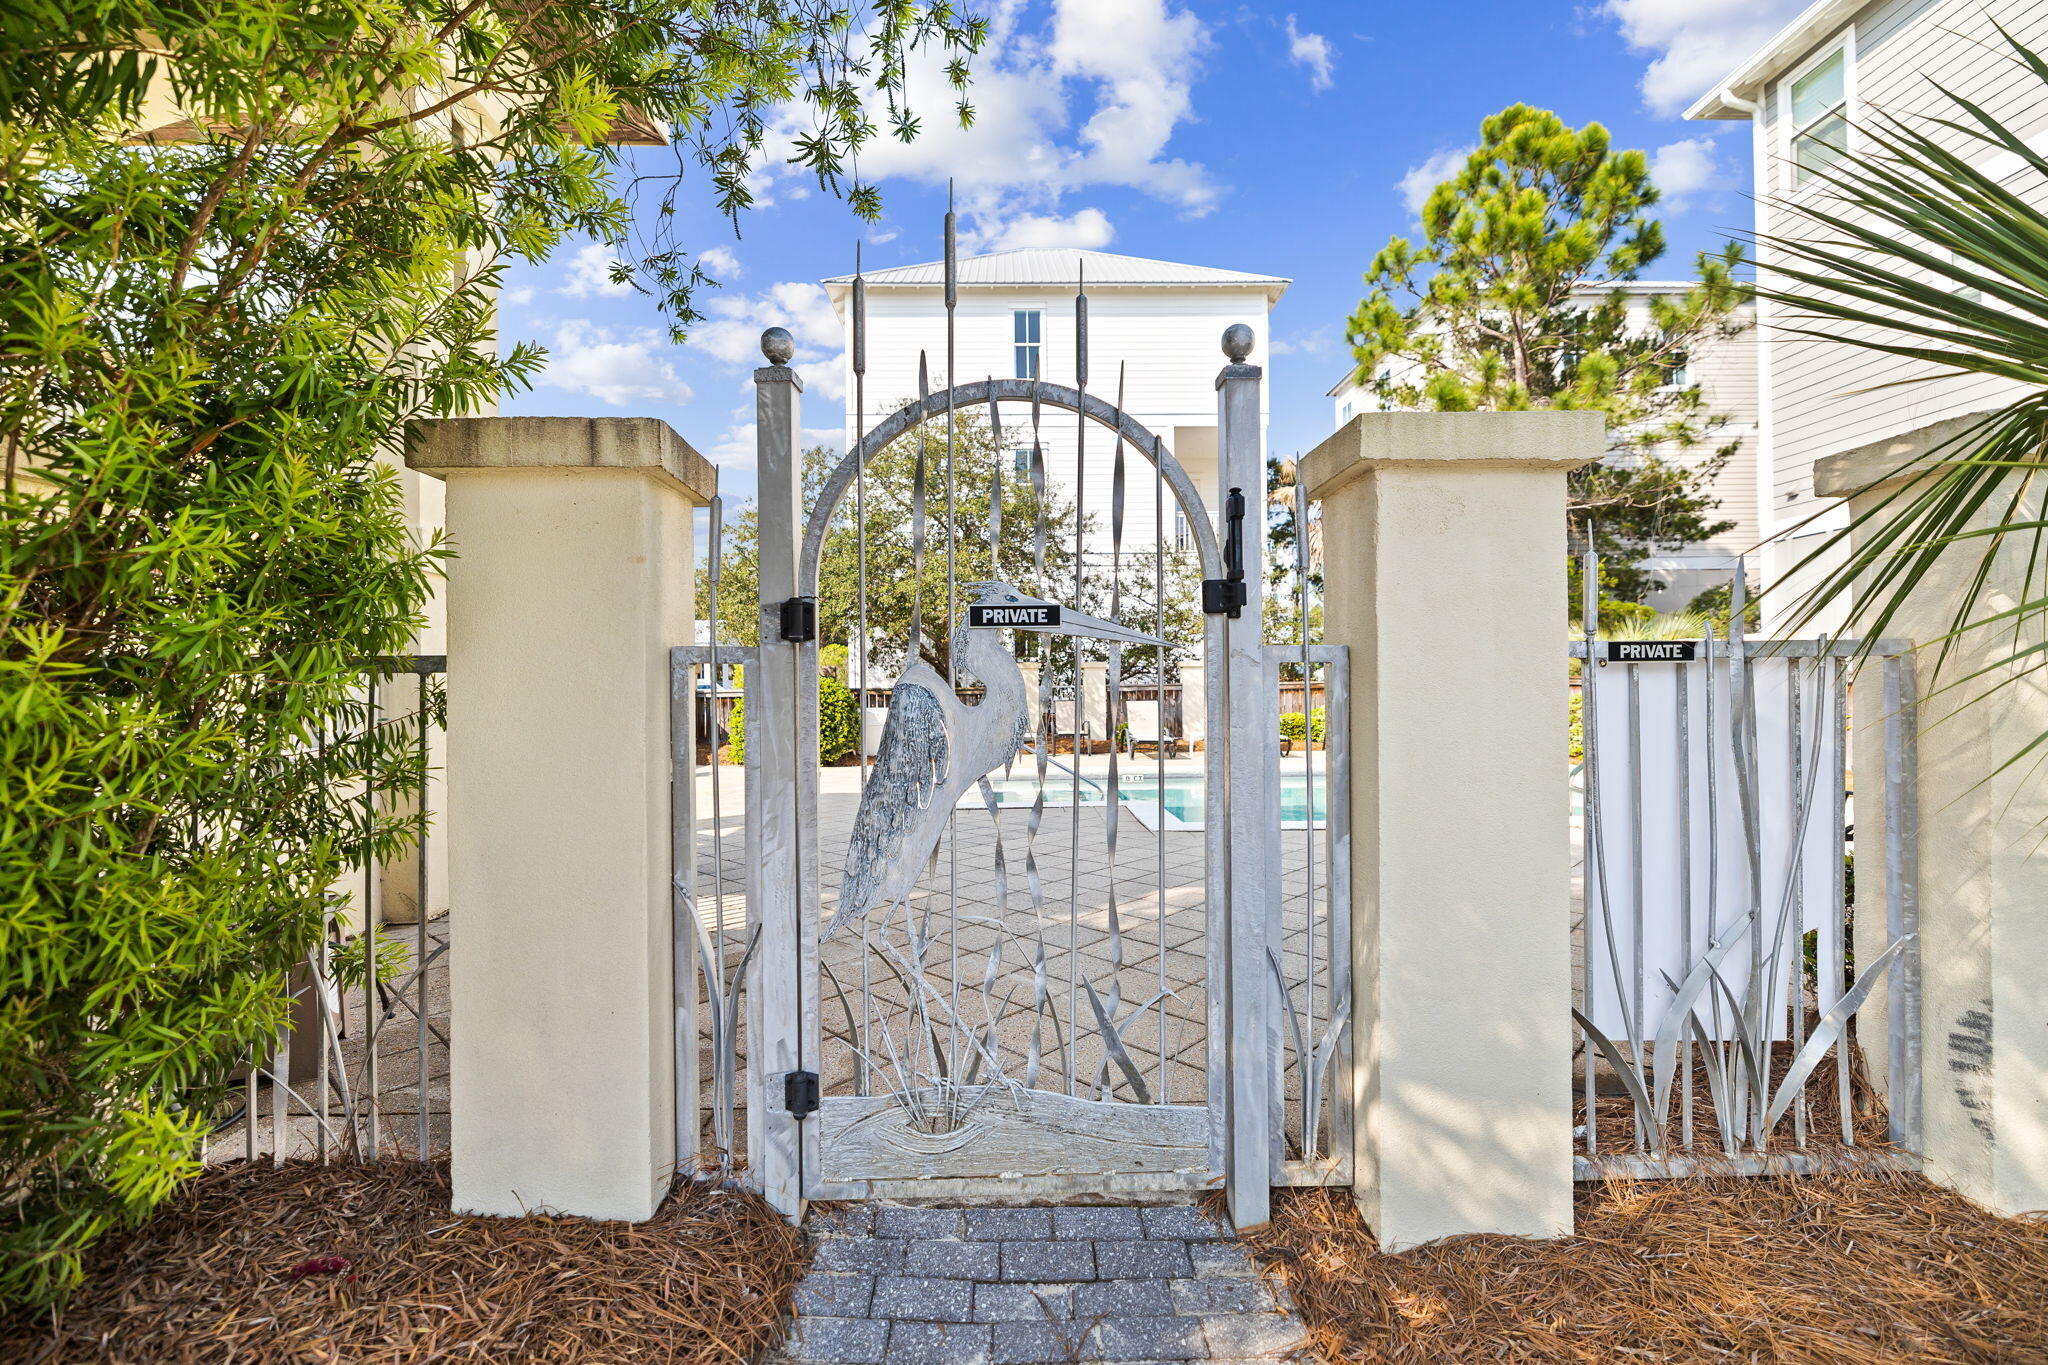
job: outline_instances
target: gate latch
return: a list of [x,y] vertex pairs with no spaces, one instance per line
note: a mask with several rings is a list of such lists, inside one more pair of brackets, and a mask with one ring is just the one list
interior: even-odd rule
[[820,1107],[820,1082],[817,1072],[797,1070],[785,1074],[785,1107],[791,1116],[800,1120],[818,1111]]
[[783,641],[797,643],[814,642],[817,637],[817,605],[815,597],[793,597],[780,603],[780,637]]
[[1226,528],[1223,555],[1227,577],[1202,580],[1204,614],[1223,614],[1237,620],[1248,603],[1248,593],[1243,564],[1243,526],[1246,508],[1244,495],[1240,488],[1230,488],[1225,505]]

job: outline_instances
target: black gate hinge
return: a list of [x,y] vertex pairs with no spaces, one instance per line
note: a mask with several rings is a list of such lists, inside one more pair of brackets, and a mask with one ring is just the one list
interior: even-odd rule
[[783,641],[797,643],[814,642],[817,637],[817,605],[815,597],[793,597],[780,603],[780,637]]
[[818,1111],[820,1107],[820,1085],[818,1073],[799,1070],[786,1073],[784,1091],[786,1109],[792,1117],[801,1120]]
[[1204,614],[1223,614],[1237,620],[1250,600],[1243,565],[1243,526],[1246,509],[1245,499],[1241,488],[1230,488],[1226,500],[1223,554],[1226,578],[1202,580]]

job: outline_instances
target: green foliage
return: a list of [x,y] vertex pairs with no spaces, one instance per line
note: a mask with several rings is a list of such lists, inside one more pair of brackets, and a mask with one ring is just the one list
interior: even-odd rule
[[[827,533],[820,563],[818,611],[822,650],[851,643],[862,623],[860,553],[865,544],[866,624],[875,659],[899,671],[906,665],[913,615],[920,612],[920,658],[944,674],[954,625],[962,607],[946,612],[948,530],[944,510],[946,463],[943,424],[928,423],[876,454],[866,466],[863,516],[856,522],[854,496],[849,491]],[[1051,487],[1041,496],[1047,531],[1043,575],[1035,563],[1032,527],[1042,502],[1029,477],[1014,474],[1008,449],[999,451],[981,414],[961,412],[956,421],[953,462],[955,583],[996,578],[1065,603],[1072,598],[1076,508]],[[758,525],[755,509],[749,506],[727,521],[718,610],[722,638],[755,643],[758,629]],[[1151,555],[1125,552],[1119,603],[1112,613],[1110,573],[1091,564],[1081,608],[1094,613],[1119,615],[1150,631],[1154,587]],[[1202,639],[1197,568],[1192,553],[1169,553],[1163,566],[1165,611],[1162,637],[1192,650]],[[926,551],[921,575],[915,568],[913,507],[916,463],[920,447],[927,467]],[[841,455],[821,446],[804,454],[804,504],[811,507]],[[1156,664],[1154,647],[1130,645],[1121,652],[1126,677],[1147,677]],[[1071,636],[1019,637],[1022,650],[1046,650],[1056,662],[1070,658]],[[992,554],[992,487],[1001,473],[1003,533]],[[708,584],[700,578],[699,600],[708,602]]]
[[[1688,602],[1685,611],[1703,616],[1711,623],[1717,637],[1726,638],[1732,618],[1732,584],[1725,584],[1704,590]],[[1753,589],[1746,594],[1743,617],[1745,632],[1752,633],[1761,629],[1761,600]]]
[[[286,1017],[285,979],[326,932],[326,888],[348,863],[397,853],[417,830],[393,805],[421,784],[409,718],[370,727],[358,698],[362,661],[411,648],[445,548],[410,535],[393,459],[408,421],[477,412],[533,376],[543,355],[524,343],[499,356],[492,296],[508,260],[540,258],[569,235],[621,242],[630,216],[606,133],[622,121],[655,120],[675,130],[678,174],[635,181],[675,198],[689,166],[728,213],[746,206],[746,175],[764,153],[768,112],[791,102],[817,115],[794,158],[872,216],[873,188],[842,173],[869,128],[861,89],[885,86],[900,136],[916,126],[901,96],[904,52],[921,41],[964,55],[985,31],[944,4],[636,1],[451,7],[422,0],[336,7],[268,0],[204,6],[121,0],[81,7],[33,0],[0,8],[0,867],[0,1300],[51,1301],[79,1278],[81,1253],[109,1228],[140,1216],[193,1171],[203,1119],[236,1062],[273,1039]],[[700,274],[663,235],[684,218],[660,212],[637,270],[681,329]]]
[[729,714],[727,724],[728,741],[726,748],[727,760],[736,764],[745,762],[745,703],[743,697],[735,699]]
[[1322,744],[1325,737],[1325,708],[1317,707],[1306,717],[1301,712],[1284,712],[1279,715],[1279,726],[1281,737],[1294,743],[1302,743],[1305,739],[1313,743]]
[[852,691],[835,677],[827,675],[821,677],[819,689],[819,756],[822,763],[835,763],[856,753],[860,740],[861,719],[860,710]]
[[[368,976],[369,962],[368,936],[359,934],[334,947],[328,958],[330,973],[339,985],[352,989],[362,989]],[[411,952],[402,940],[379,933],[376,940],[374,957],[377,982],[382,986],[396,980],[410,970]]]
[[1479,145],[1456,175],[1436,187],[1422,210],[1423,241],[1396,236],[1375,257],[1364,276],[1368,289],[1346,326],[1360,382],[1393,408],[1448,411],[1566,408],[1599,410],[1607,415],[1611,457],[1572,475],[1570,527],[1579,544],[1594,523],[1602,552],[1620,560],[1618,595],[1638,599],[1658,584],[1626,564],[1653,546],[1703,541],[1733,525],[1710,517],[1716,502],[1704,491],[1734,446],[1680,463],[1659,453],[1706,444],[1727,419],[1707,411],[1698,385],[1679,382],[1690,353],[1704,341],[1730,333],[1745,289],[1733,278],[1739,247],[1698,256],[1698,283],[1648,302],[1649,327],[1630,326],[1624,295],[1600,284],[1634,279],[1666,250],[1661,227],[1649,212],[1659,200],[1642,151],[1613,149],[1603,125],[1570,128],[1552,112],[1516,104],[1483,121]]
[[[1943,614],[1947,629],[1928,641],[1935,679],[1953,707],[1993,698],[2022,714],[2015,691],[2037,691],[2048,644],[2048,550],[2040,489],[2048,463],[2048,223],[2040,206],[2048,192],[2048,164],[2029,140],[2033,133],[1950,94],[1940,112],[1909,119],[1874,110],[1860,124],[1855,150],[1818,174],[1826,189],[1782,210],[1794,228],[1765,240],[1771,268],[1757,292],[1774,301],[1787,333],[1853,346],[1910,364],[1874,363],[1875,378],[1966,374],[1992,377],[2018,387],[2004,404],[1973,416],[1951,440],[1877,475],[1848,525],[1831,533],[1781,581],[1820,580],[1795,606],[1799,624],[1833,608],[1845,610],[1853,633],[1871,641],[1899,632],[1899,615],[1927,603]],[[2048,57],[2002,32],[2010,47],[2014,109],[2048,96]],[[2027,737],[1985,780],[2016,765],[2014,781],[2034,781],[2045,733]],[[1880,485],[1910,470],[1921,475],[1880,492]]]
[[1570,693],[1569,708],[1569,760],[1575,764],[1584,762],[1584,732],[1583,693],[1576,688]]

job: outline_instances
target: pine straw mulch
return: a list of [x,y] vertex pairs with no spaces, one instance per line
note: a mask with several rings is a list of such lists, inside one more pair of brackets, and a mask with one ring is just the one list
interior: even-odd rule
[[754,1360],[776,1339],[810,1254],[802,1234],[752,1196],[684,1180],[650,1221],[638,1224],[543,1217],[496,1219],[453,1215],[446,1164],[270,1164],[267,1160],[211,1169],[142,1227],[95,1252],[84,1284],[60,1313],[0,1318],[0,1360],[15,1365],[66,1365],[72,1362],[394,1365],[398,1362],[730,1362]]
[[1276,1191],[1273,1223],[1247,1240],[1255,1256],[1290,1289],[1322,1361],[1805,1362],[1850,1365],[1902,1362],[2048,1362],[2048,1220],[2000,1218],[1914,1174],[1843,1173],[1793,1178],[1615,1182],[1580,1190],[1575,1236],[1548,1241],[1486,1235],[1455,1237],[1398,1254],[1381,1255],[1347,1192],[1321,1189]]

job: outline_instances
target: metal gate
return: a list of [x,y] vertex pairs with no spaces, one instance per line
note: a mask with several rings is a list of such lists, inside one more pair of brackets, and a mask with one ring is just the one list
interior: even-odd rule
[[[744,1001],[746,1154],[752,1179],[785,1210],[812,1198],[1112,1194],[1228,1185],[1239,1223],[1262,1222],[1270,1183],[1347,1178],[1349,913],[1342,798],[1343,650],[1262,642],[1262,536],[1243,527],[1265,493],[1256,368],[1242,363],[1249,338],[1229,337],[1219,389],[1219,520],[1158,435],[1117,405],[1088,393],[1088,297],[1076,288],[1074,386],[1034,378],[954,383],[956,278],[947,217],[945,387],[934,392],[920,356],[916,398],[867,430],[866,282],[857,270],[851,298],[856,442],[832,467],[803,469],[796,442],[800,388],[785,335],[767,332],[757,391],[759,645],[678,650],[679,696],[700,704],[697,668],[744,663],[745,930],[704,905],[702,878],[679,877],[678,924],[691,924],[713,1029],[714,1145],[730,1151],[739,1003]],[[1283,671],[1337,723],[1301,739],[1300,782],[1281,783],[1278,722]],[[695,756],[678,750],[678,788],[698,782]]]

